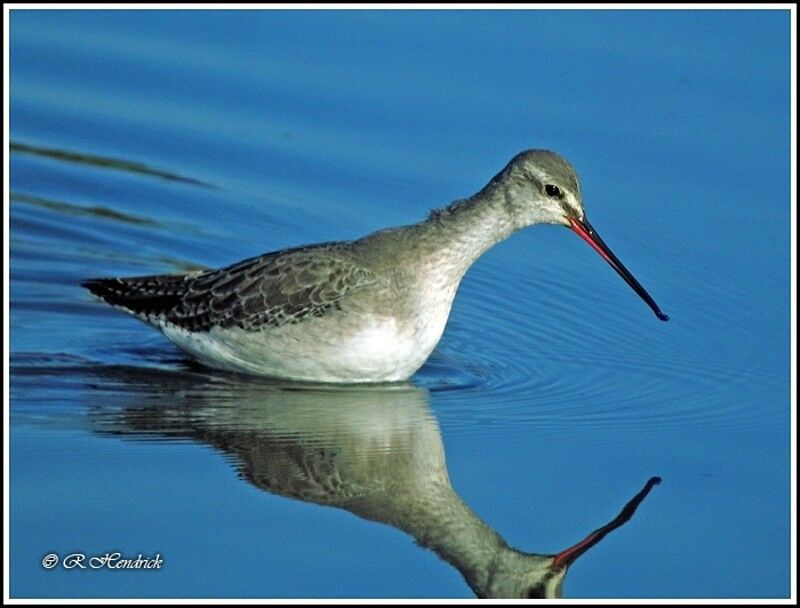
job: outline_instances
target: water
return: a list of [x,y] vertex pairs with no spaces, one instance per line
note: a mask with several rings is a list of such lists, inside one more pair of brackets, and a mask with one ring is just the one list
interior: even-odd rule
[[[789,12],[785,11],[310,12],[30,11],[11,12],[10,348],[10,594],[16,597],[472,597],[460,572],[397,528],[352,515],[336,489],[321,497],[297,468],[342,465],[343,484],[386,484],[400,478],[447,479],[463,502],[512,546],[534,553],[557,553],[612,518],[652,474],[663,478],[630,522],[578,559],[562,588],[567,597],[788,597],[790,590]],[[460,288],[445,335],[433,357],[408,385],[331,392],[216,373],[193,364],[154,330],[93,301],[78,285],[81,278],[180,271],[223,264],[280,247],[360,236],[381,227],[418,221],[429,209],[476,192],[515,153],[530,146],[556,149],[577,165],[591,222],[672,319],[663,324],[584,242],[558,227],[533,227],[496,246],[473,266]],[[162,556],[162,570],[118,572],[41,567],[46,553],[100,555],[110,551]]]

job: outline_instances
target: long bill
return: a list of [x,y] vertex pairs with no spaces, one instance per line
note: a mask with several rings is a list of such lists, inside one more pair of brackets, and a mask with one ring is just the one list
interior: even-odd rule
[[589,222],[585,219],[569,218],[571,228],[597,251],[626,282],[650,307],[659,319],[663,321],[669,320],[668,316],[662,312],[653,299],[643,287],[624,266],[600,237]]
[[551,571],[557,571],[572,564],[578,558],[590,548],[598,543],[608,534],[630,520],[638,507],[653,487],[661,482],[661,477],[652,477],[638,493],[625,505],[620,513],[612,521],[591,533],[578,543],[554,556],[554,560],[550,567]]

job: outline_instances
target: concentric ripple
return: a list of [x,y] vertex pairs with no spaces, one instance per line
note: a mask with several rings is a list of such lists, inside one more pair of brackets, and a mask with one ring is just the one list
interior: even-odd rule
[[[678,341],[676,333],[686,333],[679,316],[666,326],[639,314],[624,314],[577,294],[569,278],[543,269],[534,278],[524,277],[511,288],[500,273],[482,272],[468,278],[439,350],[475,371],[482,381],[436,398],[443,416],[456,426],[465,427],[478,420],[492,419],[494,425],[510,428],[526,423],[596,430],[625,427],[642,432],[662,432],[666,429],[740,427],[770,423],[785,413],[780,403],[771,403],[767,396],[780,389],[784,371],[754,362],[735,367],[720,360],[698,358],[690,345]],[[693,341],[713,340],[713,328],[707,328],[707,336],[693,327]],[[536,297],[521,304],[513,295],[520,290]],[[613,295],[597,294],[597,299],[613,301]]]

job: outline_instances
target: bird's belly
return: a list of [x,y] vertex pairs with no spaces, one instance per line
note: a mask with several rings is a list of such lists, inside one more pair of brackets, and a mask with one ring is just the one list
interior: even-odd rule
[[406,380],[423,364],[438,341],[442,331],[420,331],[391,317],[360,318],[357,326],[350,326],[346,317],[336,322],[323,318],[275,328],[271,327],[255,332],[234,328],[226,329],[215,327],[206,332],[190,332],[167,324],[160,329],[169,339],[204,363],[213,367],[247,373],[303,381],[347,383],[380,382]]

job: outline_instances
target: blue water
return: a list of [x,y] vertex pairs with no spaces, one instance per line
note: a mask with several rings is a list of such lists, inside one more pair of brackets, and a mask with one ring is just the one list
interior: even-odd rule
[[[472,597],[459,571],[395,527],[312,501],[296,485],[295,462],[365,458],[377,470],[422,474],[443,449],[451,487],[478,516],[513,546],[535,553],[557,553],[612,518],[651,475],[663,477],[630,521],[580,558],[565,577],[566,597],[787,597],[790,592],[790,374],[789,11],[11,11],[10,344],[10,593],[12,597]],[[200,368],[151,328],[92,300],[78,285],[81,278],[169,272],[222,265],[280,247],[360,236],[378,228],[419,221],[430,209],[478,191],[517,151],[547,147],[571,159],[581,177],[588,218],[671,318],[663,324],[576,235],[557,227],[531,227],[491,249],[465,276],[439,349],[408,386],[339,393],[273,384]],[[110,552],[163,557],[163,569],[129,571],[44,569],[43,555]]]

